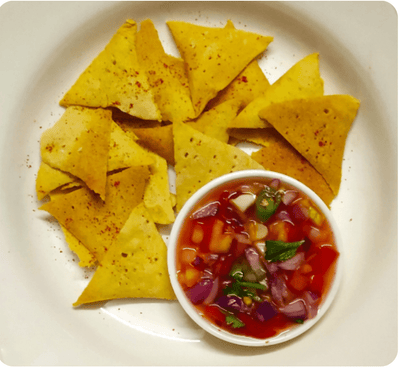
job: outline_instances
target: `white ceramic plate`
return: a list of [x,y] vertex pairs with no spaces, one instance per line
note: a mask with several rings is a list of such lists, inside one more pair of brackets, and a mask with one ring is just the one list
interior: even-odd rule
[[[345,365],[384,365],[394,360],[397,351],[397,15],[392,5],[384,2],[78,2],[8,2],[0,8],[0,274],[0,360],[9,365]],[[345,267],[342,286],[334,303],[319,323],[302,336],[284,344],[263,348],[231,346],[206,333],[187,317],[177,302],[134,300],[108,302],[104,307],[74,310],[71,305],[87,283],[90,274],[79,268],[64,241],[58,225],[39,211],[34,189],[35,177],[40,163],[39,140],[42,132],[56,122],[64,110],[57,103],[79,74],[102,49],[116,30],[128,17],[140,21],[148,17],[154,21],[167,51],[177,53],[164,21],[172,19],[185,20],[212,26],[222,26],[231,18],[237,27],[274,36],[274,41],[260,63],[270,81],[274,81],[299,59],[312,52],[320,51],[321,69],[327,93],[350,93],[361,100],[361,109],[348,138],[343,165],[343,178],[340,193],[332,205],[332,211],[341,232],[344,244]]]

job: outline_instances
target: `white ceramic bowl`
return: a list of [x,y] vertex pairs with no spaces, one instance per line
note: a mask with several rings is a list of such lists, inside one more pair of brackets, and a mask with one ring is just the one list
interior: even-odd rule
[[[188,315],[201,327],[208,332],[217,337],[228,342],[240,345],[249,346],[262,346],[278,344],[292,339],[304,333],[320,320],[328,309],[334,299],[339,287],[342,272],[343,258],[343,248],[337,226],[329,209],[316,193],[309,188],[295,179],[279,173],[269,171],[257,170],[246,170],[232,173],[222,176],[210,182],[198,190],[185,204],[178,215],[173,226],[170,236],[168,246],[168,269],[172,286],[181,305]],[[274,179],[274,178],[297,188],[308,196],[319,208],[330,224],[337,249],[341,255],[337,260],[336,265],[336,271],[330,289],[320,307],[317,316],[285,331],[276,336],[266,339],[259,339],[233,334],[218,327],[202,317],[186,296],[177,279],[176,258],[176,247],[183,223],[196,204],[211,191],[220,186],[224,186],[229,182],[241,179]]]

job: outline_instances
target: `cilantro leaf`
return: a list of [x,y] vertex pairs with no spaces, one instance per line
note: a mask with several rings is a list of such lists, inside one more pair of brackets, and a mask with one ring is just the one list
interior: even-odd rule
[[237,328],[244,327],[245,325],[243,322],[233,315],[232,314],[228,314],[225,319],[227,324],[232,326],[233,328]]
[[285,242],[277,240],[266,240],[266,246],[265,259],[273,262],[280,261],[284,261],[289,259],[293,257],[296,253],[298,247],[304,243],[304,240],[299,241],[295,242]]

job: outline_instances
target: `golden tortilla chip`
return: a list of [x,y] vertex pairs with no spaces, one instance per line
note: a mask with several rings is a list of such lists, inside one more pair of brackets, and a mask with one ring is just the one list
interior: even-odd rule
[[204,134],[217,139],[225,143],[227,143],[229,139],[229,135],[227,129],[232,120],[236,117],[240,107],[240,101],[234,100],[228,100],[203,113],[193,122],[186,123]]
[[177,207],[178,212],[187,200],[199,189],[207,183],[216,178],[225,174],[232,172],[249,169],[264,169],[263,166],[254,161],[249,155],[240,149],[222,142],[214,138],[205,135],[186,124],[182,123],[173,123],[175,159]]
[[238,30],[233,27],[217,28],[201,26],[179,21],[169,21],[167,23],[180,53],[185,62],[188,73],[189,83],[192,99],[196,115],[197,116],[201,113],[208,102],[213,98],[241,73],[249,63],[266,49],[274,38],[240,30]]
[[114,121],[112,124],[112,129],[110,139],[110,147],[108,161],[108,172],[134,166],[143,166],[152,164],[154,161],[147,152],[126,134]]
[[341,173],[343,156],[347,135],[358,110],[360,102],[352,96],[346,95],[331,95],[288,101],[271,105],[265,109],[260,111],[260,117],[274,126],[285,139],[321,173],[333,191],[334,195],[338,195],[341,179]]
[[69,174],[59,170],[51,167],[45,163],[41,162],[38,172],[36,180],[36,191],[38,200],[42,200],[45,196],[54,190],[67,184],[74,182],[76,179],[75,177]]
[[137,140],[137,137],[133,134],[130,133],[133,128],[150,128],[154,127],[161,126],[162,122],[153,120],[146,120],[135,117],[121,111],[115,108],[109,108],[112,112],[112,117],[113,121],[117,123],[124,131],[130,135],[131,139]]
[[174,165],[175,162],[174,157],[174,146],[173,139],[172,124],[160,127],[132,129],[133,133],[137,135],[138,139],[138,143],[153,152],[164,158],[170,165]]
[[80,267],[93,267],[96,263],[96,259],[94,255],[74,236],[63,226],[61,224],[61,228],[64,234],[67,243],[70,249],[77,255],[79,259],[79,263],[78,263]]
[[153,221],[158,224],[170,224],[174,222],[175,216],[169,188],[168,165],[165,159],[153,153],[148,152],[149,156],[153,159],[154,163],[150,167],[151,175],[145,190],[143,202]]
[[248,129],[238,132],[239,129],[235,130],[235,137],[247,140],[254,143],[263,145],[263,148],[251,154],[252,158],[263,166],[267,170],[282,173],[298,180],[310,188],[329,206],[334,197],[333,193],[329,186],[321,174],[302,156],[273,128],[266,128],[262,129]]
[[258,117],[259,111],[273,103],[277,103],[289,100],[318,96],[322,96],[324,92],[324,84],[319,72],[319,53],[314,53],[307,56],[298,62],[292,67],[266,90],[264,94],[258,97],[247,105],[232,122],[231,128],[263,128],[269,125]]
[[169,55],[165,53],[157,32],[151,20],[146,20],[141,23],[141,28],[137,35],[137,51],[139,60],[142,65],[147,71],[150,85],[153,90],[156,103],[160,110],[163,121],[185,121],[189,119],[193,119],[195,115],[190,93],[189,84],[183,60]]
[[112,247],[108,251],[86,288],[73,305],[76,306],[89,303],[121,298],[152,298],[172,300],[176,298],[169,280],[167,265],[167,248],[156,227],[143,204],[141,204],[134,208]]
[[61,118],[57,121],[55,125],[43,133],[41,139],[41,154],[43,162],[52,167],[74,175],[84,181],[89,188],[104,198],[105,192],[108,154],[110,141],[111,123],[111,111],[100,109],[93,109],[76,106],[72,106],[67,108]]
[[79,77],[73,86],[64,96],[60,102],[62,106],[78,105],[90,107],[109,107],[113,106],[133,116],[148,120],[161,120],[161,115],[154,101],[154,97],[147,78],[146,73],[139,63],[136,51],[136,36],[137,24],[132,20],[127,20],[118,30],[106,46]]
[[129,216],[132,209],[142,201],[147,181],[149,177],[149,172],[148,167],[145,166],[133,167],[107,177],[106,196],[105,201],[102,200],[91,191],[85,187],[63,195],[59,195],[49,202],[39,208],[48,212],[58,220],[60,224],[66,228],[69,232],[84,244],[93,255],[100,261],[115,239]]
[[270,87],[270,84],[264,73],[260,67],[257,60],[253,60],[234,80],[213,99],[207,104],[206,111],[228,100],[234,100],[239,102],[243,106],[247,106],[249,103],[262,94]]

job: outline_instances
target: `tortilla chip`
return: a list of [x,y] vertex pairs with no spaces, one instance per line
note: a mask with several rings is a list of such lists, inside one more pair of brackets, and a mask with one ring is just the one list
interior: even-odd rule
[[285,139],[321,173],[333,191],[334,195],[338,195],[341,179],[341,172],[343,156],[347,135],[358,110],[360,102],[352,96],[346,95],[331,95],[311,98],[294,100],[272,105],[265,109],[260,111],[260,117],[266,120],[276,128]]
[[67,108],[61,118],[57,121],[55,125],[43,133],[41,139],[41,154],[43,162],[54,168],[58,169],[71,174],[83,180],[89,188],[104,198],[105,192],[108,154],[110,141],[111,123],[111,112],[107,110],[73,106]]
[[112,247],[107,253],[86,288],[73,305],[76,306],[89,303],[121,298],[152,298],[172,300],[176,298],[169,280],[167,265],[167,248],[145,207],[141,204],[134,208]]
[[270,84],[264,73],[258,64],[257,60],[253,60],[234,80],[213,99],[207,104],[206,111],[228,100],[234,100],[239,102],[243,106],[247,106],[249,103],[262,94],[270,87]]
[[63,106],[78,105],[90,107],[108,107],[113,106],[133,116],[148,120],[161,120],[161,115],[154,101],[154,97],[148,82],[145,70],[139,64],[136,51],[136,36],[137,24],[132,20],[127,20],[118,30],[103,50],[79,77],[75,83],[59,103]]
[[225,143],[227,143],[229,139],[229,135],[227,129],[232,120],[236,117],[240,107],[240,101],[234,100],[228,100],[216,106],[210,110],[203,112],[195,122],[186,123],[204,134],[217,139]]
[[94,255],[74,236],[63,226],[61,224],[61,228],[64,234],[67,243],[70,249],[77,255],[79,259],[79,263],[78,263],[80,267],[93,267],[96,263],[96,259]]
[[131,133],[131,129],[136,128],[150,128],[154,127],[161,126],[162,122],[153,120],[146,120],[134,117],[115,108],[109,108],[112,112],[112,117],[113,121],[117,123],[124,131],[130,135],[131,139],[137,140],[134,134],[130,134]]
[[201,26],[179,21],[169,21],[167,23],[188,71],[189,84],[193,103],[196,115],[197,116],[201,113],[208,102],[213,98],[241,73],[249,63],[266,49],[273,38],[253,33],[235,29],[234,27],[216,28]]
[[152,164],[154,161],[147,152],[126,134],[114,121],[112,124],[112,129],[110,139],[110,147],[108,161],[108,172],[134,166],[143,166]]
[[75,177],[69,174],[59,170],[51,167],[45,163],[41,162],[38,172],[36,180],[36,191],[39,202],[41,200],[52,191],[67,184],[75,181],[76,179]]
[[324,84],[319,72],[319,53],[314,53],[307,56],[298,62],[266,90],[264,94],[258,97],[247,105],[232,122],[231,128],[261,128],[268,127],[268,123],[259,118],[259,111],[267,107],[273,103],[277,103],[289,100],[318,96],[322,96],[324,92]]
[[139,167],[133,167],[107,177],[106,196],[105,201],[103,201],[91,191],[85,187],[63,195],[59,195],[39,208],[48,212],[56,218],[59,222],[64,227],[87,247],[90,252],[100,261],[115,239],[129,216],[132,209],[142,201],[146,184],[149,177],[149,171],[147,167],[143,166]]
[[170,224],[174,222],[175,218],[169,187],[168,166],[166,160],[156,154],[148,152],[149,156],[153,159],[154,163],[150,167],[151,175],[145,190],[143,202],[153,221],[158,224]]
[[153,152],[164,158],[170,165],[174,165],[175,162],[174,157],[174,146],[173,139],[172,124],[164,126],[152,128],[148,128],[132,129],[132,132],[139,137],[138,143]]
[[190,93],[189,84],[183,60],[169,55],[165,53],[157,32],[151,20],[146,20],[141,23],[141,28],[137,35],[137,50],[139,60],[143,67],[147,70],[149,82],[154,94],[156,103],[160,110],[163,121],[185,121],[189,119],[193,119],[195,115]]
[[334,197],[333,193],[329,186],[321,174],[302,156],[273,128],[266,128],[262,129],[247,129],[243,131],[236,128],[234,136],[239,139],[244,139],[250,142],[263,145],[263,148],[251,154],[252,158],[263,166],[267,170],[285,174],[298,180],[310,188],[329,206]]
[[173,123],[175,159],[177,208],[178,212],[190,196],[207,183],[216,178],[225,174],[232,172],[249,169],[264,169],[263,166],[254,161],[247,153],[235,147],[222,142],[214,138],[205,135],[186,124],[182,123]]

